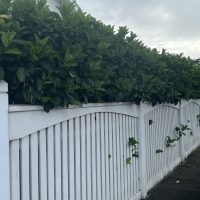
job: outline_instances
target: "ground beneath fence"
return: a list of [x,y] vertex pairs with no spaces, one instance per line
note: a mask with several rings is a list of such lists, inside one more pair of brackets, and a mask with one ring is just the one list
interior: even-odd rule
[[153,189],[148,193],[148,198],[147,196],[146,200],[200,200],[200,148],[199,148],[189,156],[184,163],[179,166],[168,176],[160,183]]

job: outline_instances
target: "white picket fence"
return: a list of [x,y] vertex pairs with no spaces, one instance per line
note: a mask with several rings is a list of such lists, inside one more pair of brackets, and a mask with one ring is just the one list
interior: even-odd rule
[[[146,197],[148,191],[158,182],[191,153],[194,149],[200,145],[200,101],[196,101],[182,102],[179,106],[169,105],[161,105],[153,107],[143,103],[139,106],[129,103],[97,104],[90,104],[79,107],[71,107],[67,109],[56,109],[47,113],[39,106],[8,105],[7,84],[1,81],[0,86],[0,199],[5,200],[138,200]],[[187,134],[177,141],[174,147],[166,147],[166,136],[175,137],[175,129],[180,123],[188,125],[193,130],[193,135]],[[138,146],[139,150],[139,158],[132,157],[131,164],[127,164],[127,158],[132,155],[131,149],[128,143],[130,137],[136,138],[139,142]],[[157,148],[164,151],[161,153],[156,153]]]

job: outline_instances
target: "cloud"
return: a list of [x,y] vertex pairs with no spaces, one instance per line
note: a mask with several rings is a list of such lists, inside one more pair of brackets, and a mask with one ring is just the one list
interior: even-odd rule
[[199,10],[200,6],[200,1],[198,0],[154,0],[101,0],[97,1],[91,0],[77,0],[77,2],[83,10],[100,20],[107,24],[118,26],[126,26],[138,35],[140,39],[144,41],[148,46],[160,48],[162,43],[166,43],[162,47],[167,49],[171,52],[175,53],[184,52],[185,55],[197,58],[200,57],[200,27],[198,23],[200,19],[200,14]]

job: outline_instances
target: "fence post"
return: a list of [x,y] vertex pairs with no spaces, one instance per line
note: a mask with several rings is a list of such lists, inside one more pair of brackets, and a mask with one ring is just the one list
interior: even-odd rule
[[146,175],[147,177],[146,164],[146,150],[145,133],[145,129],[144,112],[144,105],[142,102],[139,107],[139,114],[138,133],[139,151],[139,170],[140,186],[142,197],[142,198],[146,198],[147,194],[147,182]]
[[[184,145],[183,141],[183,137],[180,138],[180,144],[179,142],[180,146],[180,152],[181,162],[183,162],[185,158]],[[179,106],[179,129],[181,126],[182,123],[183,125],[183,113],[181,112],[183,112],[182,108],[182,104],[180,101]]]
[[8,85],[6,82],[2,81],[0,81],[0,199],[3,200],[10,200],[10,189],[9,170],[9,143],[8,124]]

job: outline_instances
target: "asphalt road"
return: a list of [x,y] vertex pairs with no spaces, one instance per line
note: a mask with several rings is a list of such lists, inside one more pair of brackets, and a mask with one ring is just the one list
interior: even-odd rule
[[150,191],[149,190],[148,196],[145,200],[200,200],[200,148],[199,148],[189,156],[184,163],[180,165],[169,175],[160,183],[156,186]]

